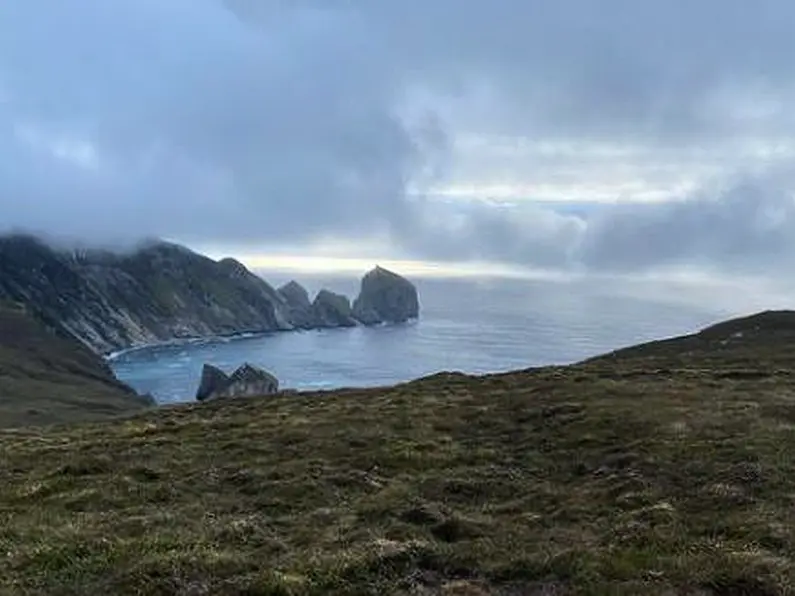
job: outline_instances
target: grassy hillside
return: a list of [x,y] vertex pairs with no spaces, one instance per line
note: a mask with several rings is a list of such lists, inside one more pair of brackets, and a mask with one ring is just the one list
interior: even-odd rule
[[[795,329],[795,313],[770,313],[694,337],[652,344],[569,367],[549,368],[478,378],[448,373],[391,388],[293,395],[168,408],[125,420],[51,429],[4,431],[0,440],[0,594],[448,594],[784,594],[793,591],[795,542],[795,391],[789,329]],[[708,346],[724,349],[718,358]]]
[[61,423],[79,420],[94,420],[127,414],[140,410],[149,405],[147,400],[136,395],[134,391],[117,380],[103,360],[75,340],[55,336],[16,305],[3,302],[0,306],[0,427]]

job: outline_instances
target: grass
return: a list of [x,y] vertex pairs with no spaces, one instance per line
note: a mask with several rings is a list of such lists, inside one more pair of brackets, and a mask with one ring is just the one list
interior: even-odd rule
[[291,395],[166,408],[117,421],[0,431],[0,594],[182,594],[187,595],[388,594],[504,595],[535,594],[788,594],[795,584],[795,390],[789,353],[770,346],[787,338],[754,337],[716,361],[708,345],[725,340],[720,333],[650,346],[568,367],[555,367],[477,378],[447,373],[390,388]]
[[147,399],[136,395],[134,391],[117,380],[105,362],[77,341],[54,335],[29,315],[22,306],[0,301],[0,427],[61,423],[65,422],[106,419],[141,410],[151,405]]

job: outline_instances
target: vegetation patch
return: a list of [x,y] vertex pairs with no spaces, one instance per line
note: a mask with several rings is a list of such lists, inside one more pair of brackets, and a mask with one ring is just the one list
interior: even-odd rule
[[778,335],[765,340],[758,334],[720,359],[696,340],[686,338],[687,360],[669,342],[579,364],[482,377],[444,374],[390,388],[287,395],[167,408],[113,421],[0,431],[0,594],[443,594],[452,595],[585,594],[789,594],[795,582],[795,470],[791,375],[722,375],[722,366],[738,370],[788,370],[795,360]]

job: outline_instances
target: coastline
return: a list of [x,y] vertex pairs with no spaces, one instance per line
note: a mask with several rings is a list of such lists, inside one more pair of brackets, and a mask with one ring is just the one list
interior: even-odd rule
[[196,344],[227,340],[244,339],[288,332],[303,331],[298,329],[276,329],[278,330],[261,331],[235,332],[237,333],[177,338],[154,342],[149,342],[130,346],[130,347],[101,354],[101,357],[107,362],[112,363],[123,355],[153,348]]
[[133,345],[129,347],[100,354],[106,362],[112,362],[124,355],[135,352],[152,348],[207,343],[226,340],[246,339],[286,333],[301,333],[334,329],[352,329],[361,327],[378,328],[393,326],[403,326],[414,325],[419,321],[419,317],[412,317],[402,323],[392,323],[384,321],[371,325],[366,325],[360,322],[354,327],[341,326],[337,327],[321,327],[305,328],[297,327],[290,329],[278,329],[259,331],[250,331],[213,335],[185,337]]

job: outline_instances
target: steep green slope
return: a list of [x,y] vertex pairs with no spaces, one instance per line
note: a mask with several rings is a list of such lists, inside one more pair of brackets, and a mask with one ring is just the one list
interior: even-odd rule
[[0,303],[0,426],[20,426],[30,424],[47,424],[100,419],[136,412],[152,404],[149,399],[138,396],[134,391],[117,380],[103,360],[75,340],[56,336],[27,314],[23,309]]
[[[579,364],[482,377],[444,374],[390,388],[293,395],[168,408],[121,421],[66,428],[0,432],[0,594],[503,594],[788,594],[795,584],[795,458],[795,385],[792,373],[795,362],[780,331],[795,321],[793,312],[737,322],[702,335],[650,345]],[[723,344],[724,334],[751,341]]]

